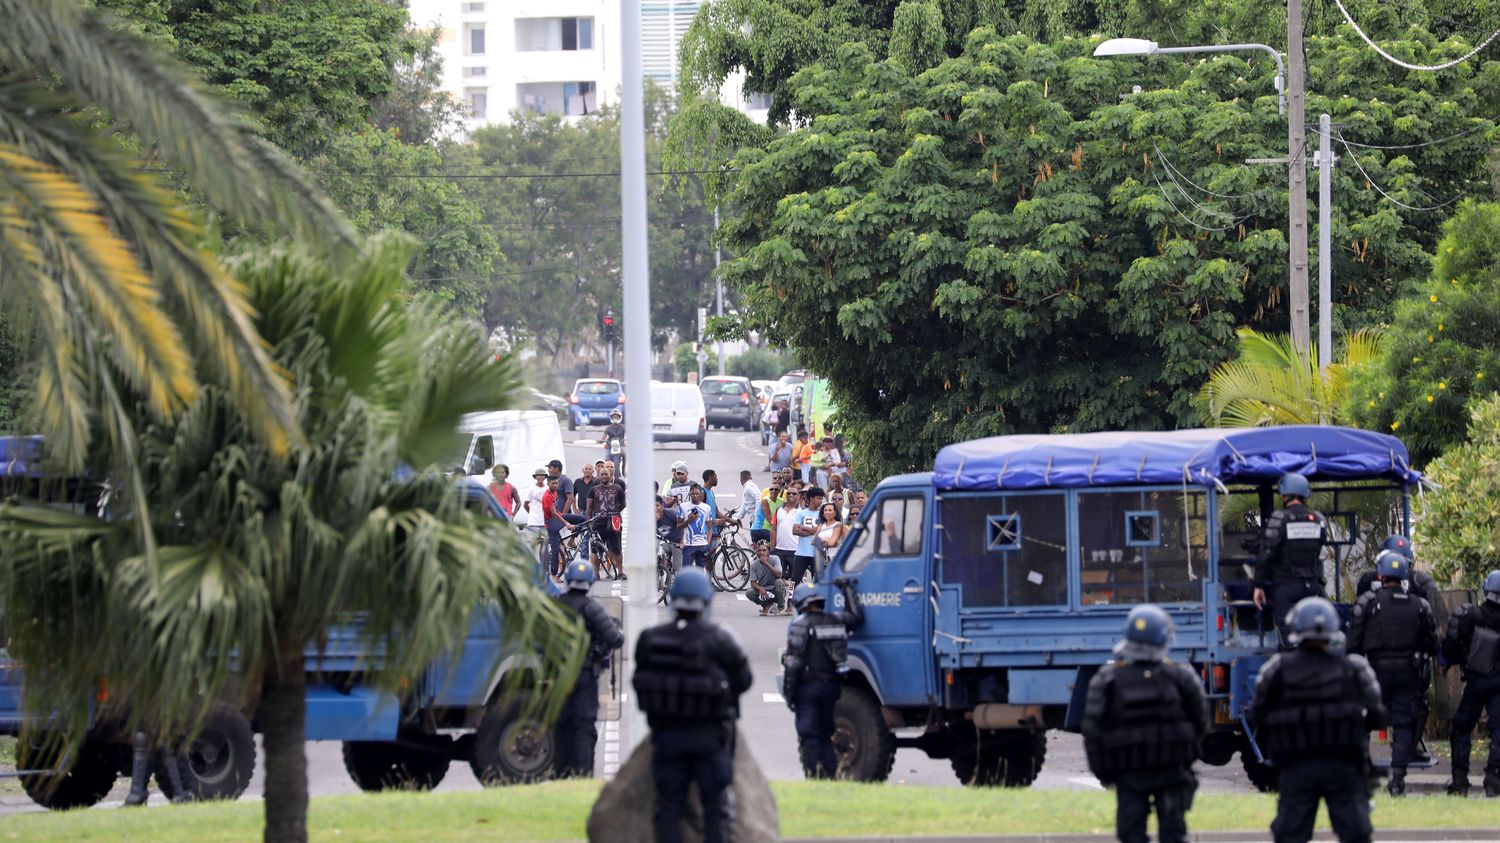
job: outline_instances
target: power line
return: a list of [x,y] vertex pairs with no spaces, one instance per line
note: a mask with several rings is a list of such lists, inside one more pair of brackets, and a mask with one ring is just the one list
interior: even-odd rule
[[1344,144],[1349,158],[1364,177],[1369,185],[1384,198],[1401,208],[1415,212],[1428,212],[1440,210],[1456,203],[1461,197],[1457,197],[1433,206],[1421,207],[1410,205],[1394,198],[1381,187],[1368,173],[1363,167],[1353,149],[1336,131],[1333,138]]
[[1193,187],[1208,195],[1229,199],[1251,198],[1250,194],[1231,194],[1218,192],[1201,186],[1194,182],[1173,165],[1153,139],[1153,149],[1169,172],[1169,176],[1174,173]]
[[1223,227],[1215,227],[1202,225],[1181,211],[1172,200],[1157,176],[1154,167],[1151,173],[1163,197],[1178,216],[1194,227],[1202,231],[1214,233],[1220,233],[1232,230],[1249,218],[1248,216]]
[[[534,173],[536,174],[448,172],[433,174],[407,173],[382,173],[370,171],[328,171],[308,170],[308,174],[324,178],[354,178],[420,180],[533,180],[596,178],[620,178],[621,172]],[[729,173],[735,170],[716,169],[666,170],[647,171],[647,176],[674,176]],[[167,168],[139,168],[144,172],[174,173],[178,171]]]
[[[1374,150],[1381,150],[1390,151],[1415,149],[1438,145],[1465,137],[1481,131],[1492,129],[1493,125],[1488,126],[1480,125],[1442,138],[1418,143],[1402,145],[1378,145],[1347,141],[1341,137],[1337,138],[1348,146]],[[1315,134],[1320,134],[1318,130],[1309,128],[1309,131]]]
[[1467,54],[1457,59],[1437,65],[1417,65],[1401,60],[1383,49],[1370,38],[1352,17],[1341,0],[1333,0],[1346,21],[1363,41],[1385,59],[1407,70],[1429,72],[1446,70],[1464,62],[1473,57],[1490,45],[1500,34],[1500,29],[1493,32]]

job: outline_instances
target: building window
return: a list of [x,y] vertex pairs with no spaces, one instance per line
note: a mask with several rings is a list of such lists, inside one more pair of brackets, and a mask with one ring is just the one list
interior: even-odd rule
[[487,67],[483,66],[471,66],[463,69],[463,74],[465,78],[487,77]]
[[486,33],[484,25],[466,25],[465,29],[466,33],[465,44],[467,55],[484,55],[486,51]]
[[522,84],[517,86],[517,107],[525,113],[538,114],[556,114],[579,116],[593,113],[598,109],[597,92],[597,83],[593,81],[555,82]]
[[485,12],[485,2],[464,2],[462,5],[462,12],[465,14],[475,14]]
[[465,92],[465,97],[469,110],[471,118],[478,120],[487,119],[487,88],[467,88]]
[[594,49],[594,19],[590,17],[571,17],[567,18],[517,18],[516,23],[516,48],[518,52],[545,51],[578,51]]

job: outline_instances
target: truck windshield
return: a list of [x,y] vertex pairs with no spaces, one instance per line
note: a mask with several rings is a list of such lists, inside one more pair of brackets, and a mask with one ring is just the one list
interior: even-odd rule
[[897,557],[906,558],[922,554],[925,499],[918,495],[902,495],[883,498],[868,508],[842,567],[846,573],[856,573],[864,569],[876,557]]

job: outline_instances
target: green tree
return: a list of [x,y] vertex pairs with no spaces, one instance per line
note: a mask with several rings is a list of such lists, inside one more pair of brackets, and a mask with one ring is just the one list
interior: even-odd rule
[[1444,228],[1428,279],[1396,304],[1383,353],[1375,365],[1357,375],[1351,393],[1350,413],[1361,426],[1395,433],[1405,442],[1419,465],[1463,442],[1473,400],[1494,394],[1500,375],[1500,203],[1466,201]]
[[[132,35],[112,29],[100,16],[68,0],[0,0],[7,25],[0,34],[0,65],[12,71],[0,85],[0,173],[7,211],[0,219],[0,280],[12,323],[34,326],[20,352],[35,365],[31,427],[47,431],[49,447],[70,469],[80,469],[89,453],[109,452],[134,494],[139,496],[133,406],[139,400],[154,423],[168,422],[196,399],[202,377],[224,384],[270,444],[280,448],[297,429],[285,386],[256,337],[242,291],[204,244],[204,229],[152,170],[180,166],[184,180],[215,209],[256,231],[277,224],[313,242],[336,243],[350,236],[347,225],[324,197],[281,154],[209,95],[197,79]],[[113,138],[110,124],[128,126],[157,163],[146,168]]]
[[785,372],[793,367],[793,359],[788,355],[769,349],[750,348],[740,354],[726,359],[726,371],[729,375],[749,378],[753,380],[776,380]]
[[[1089,59],[1093,43],[1075,38],[1050,47],[980,29],[969,37],[965,53],[914,77],[858,44],[845,47],[834,64],[809,66],[791,79],[786,94],[803,125],[737,157],[738,180],[726,198],[725,242],[736,256],[723,271],[740,296],[743,327],[796,349],[807,365],[829,378],[844,426],[871,467],[893,472],[925,465],[939,445],[960,438],[1015,432],[1171,427],[1195,422],[1194,398],[1213,367],[1228,357],[1240,326],[1266,332],[1286,326],[1285,191],[1275,172],[1245,166],[1243,159],[1284,154],[1284,124],[1276,112],[1269,62],[1231,57],[1189,62],[1121,62]],[[1414,84],[1351,36],[1321,40],[1308,59],[1321,84],[1308,109],[1332,112],[1347,137],[1374,144],[1413,143],[1439,125],[1472,133],[1429,150],[1354,150],[1363,172],[1348,166],[1336,175],[1333,240],[1346,246],[1335,255],[1335,327],[1346,333],[1379,322],[1402,280],[1427,273],[1434,233],[1447,210],[1409,210],[1386,200],[1373,186],[1418,209],[1423,193],[1447,197],[1484,187],[1482,160],[1500,64]]]
[[1473,403],[1467,439],[1428,464],[1427,475],[1437,487],[1428,490],[1421,496],[1418,529],[1424,557],[1431,560],[1434,576],[1440,582],[1454,582],[1466,588],[1478,588],[1486,573],[1495,568],[1495,560],[1500,551],[1500,396],[1490,395]]
[[[26,619],[11,628],[10,651],[27,664],[32,710],[58,710],[76,741],[86,723],[98,676],[109,676],[111,694],[165,735],[190,729],[216,700],[259,701],[255,716],[264,736],[266,841],[306,841],[305,652],[323,642],[330,626],[359,613],[357,631],[382,659],[371,678],[398,693],[404,680],[462,638],[472,612],[489,600],[502,611],[505,633],[517,647],[536,646],[543,669],[567,676],[581,662],[577,639],[547,595],[533,584],[533,565],[506,523],[466,513],[450,479],[435,471],[397,480],[398,468],[451,461],[452,431],[463,413],[502,406],[518,384],[509,366],[494,360],[477,329],[407,301],[402,273],[410,250],[395,237],[383,237],[350,259],[317,257],[292,248],[261,251],[236,260],[234,268],[258,314],[256,323],[274,358],[296,380],[295,409],[307,441],[279,454],[263,445],[226,391],[208,385],[174,424],[152,425],[143,436],[140,461],[159,547],[153,558],[128,522],[16,502],[0,507],[0,532],[7,550],[0,558],[0,609]],[[542,687],[555,707],[563,691],[555,681]]]
[[947,35],[944,29],[943,11],[934,0],[908,0],[896,8],[889,51],[891,61],[914,74],[920,73],[938,64],[946,57]]
[[[677,381],[686,382],[690,373],[695,374],[699,371],[699,366],[694,349],[694,342],[684,342],[678,345],[673,355],[673,360]],[[709,344],[705,343],[702,348],[709,358],[703,365],[705,376],[717,374],[718,361],[717,350]]]
[[1267,336],[1250,329],[1240,329],[1237,357],[1216,367],[1197,397],[1199,414],[1207,425],[1219,427],[1256,427],[1301,424],[1343,424],[1350,375],[1376,358],[1379,347],[1379,335],[1365,329],[1348,337],[1326,373],[1320,371],[1316,344],[1306,355],[1296,351],[1288,335]]

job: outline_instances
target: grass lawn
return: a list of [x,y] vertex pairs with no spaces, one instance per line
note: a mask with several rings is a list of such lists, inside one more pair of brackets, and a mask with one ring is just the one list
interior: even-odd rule
[[[14,770],[16,763],[16,738],[0,736],[0,770]],[[0,796],[19,794],[24,792],[17,780],[13,778],[0,778]]]
[[[1111,832],[1113,828],[1113,793],[1022,790],[1014,791],[794,782],[774,784],[785,836],[930,835],[998,834],[1032,832]],[[467,793],[437,794],[402,793],[317,798],[312,801],[310,822],[312,839],[388,843],[583,840],[587,814],[600,784],[596,782],[568,782]],[[6,817],[0,828],[0,841],[148,841],[164,843],[225,843],[259,839],[262,806],[258,801],[164,807],[142,810],[94,810]],[[1495,819],[1493,802],[1426,797],[1391,800],[1382,796],[1377,802],[1376,827],[1493,827]],[[1202,795],[1189,818],[1191,830],[1266,829],[1274,812],[1274,798],[1256,795]]]

